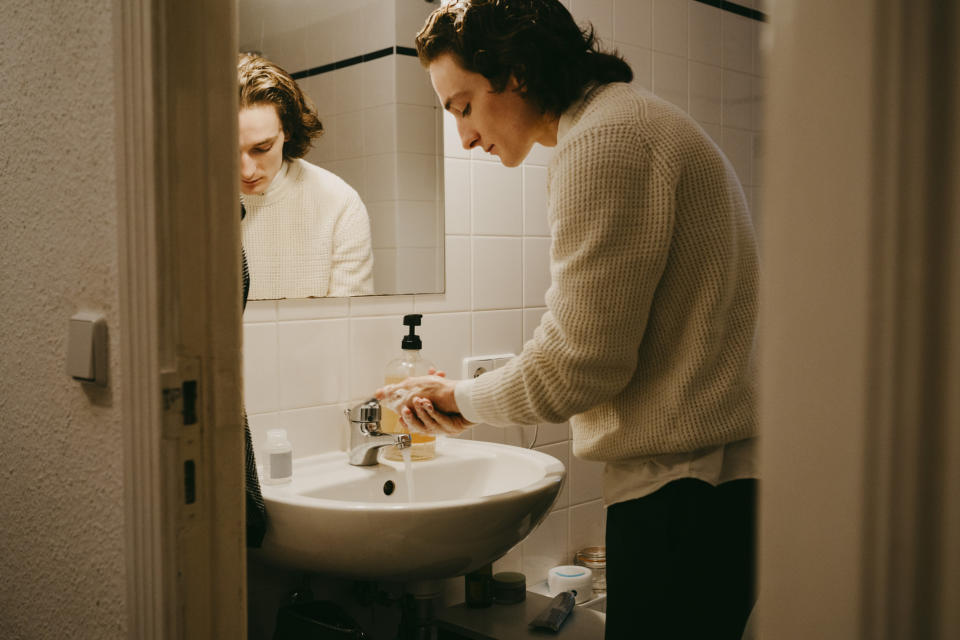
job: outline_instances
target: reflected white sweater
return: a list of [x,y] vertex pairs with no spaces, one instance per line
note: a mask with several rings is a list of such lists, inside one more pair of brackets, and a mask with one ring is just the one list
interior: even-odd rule
[[[706,452],[755,436],[754,359],[758,272],[756,243],[744,195],[733,169],[710,138],[682,111],[658,98],[620,83],[596,87],[561,117],[556,150],[548,168],[548,214],[552,238],[550,265],[552,281],[546,295],[547,312],[520,354],[502,369],[457,384],[456,399],[466,419],[496,425],[571,422],[575,455],[607,462],[607,502],[649,491],[619,485],[637,482],[635,474],[615,472],[651,467],[647,462],[683,454],[684,465]],[[742,466],[716,470],[716,481],[753,474]]]
[[242,236],[250,271],[250,300],[360,295],[373,293],[373,262],[369,221],[366,209],[355,190],[336,175],[302,159],[287,163],[263,195],[242,195],[246,213],[242,226]]

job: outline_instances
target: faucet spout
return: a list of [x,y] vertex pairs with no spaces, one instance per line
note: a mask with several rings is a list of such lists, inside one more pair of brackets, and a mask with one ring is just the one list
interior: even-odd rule
[[381,409],[378,401],[374,398],[346,410],[345,414],[350,424],[350,448],[348,454],[348,463],[355,466],[371,466],[377,464],[377,454],[380,448],[387,446],[396,446],[400,448],[405,448],[411,446],[411,437],[408,433],[390,434],[385,433],[380,430]]

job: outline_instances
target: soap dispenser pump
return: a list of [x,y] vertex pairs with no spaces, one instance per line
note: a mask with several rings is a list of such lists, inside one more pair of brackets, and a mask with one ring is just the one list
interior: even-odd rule
[[[403,317],[403,324],[409,328],[409,333],[401,339],[401,355],[387,363],[384,379],[385,384],[393,384],[410,377],[427,375],[434,365],[421,356],[422,340],[416,333],[416,327],[421,325],[423,314],[408,314]],[[412,433],[411,438],[410,456],[412,460],[423,460],[432,459],[435,455],[436,437],[428,434]],[[409,432],[399,422],[399,416],[393,411],[384,406],[382,409],[381,430],[387,433],[405,433]],[[402,460],[403,452],[395,447],[388,447],[383,456],[391,460]]]

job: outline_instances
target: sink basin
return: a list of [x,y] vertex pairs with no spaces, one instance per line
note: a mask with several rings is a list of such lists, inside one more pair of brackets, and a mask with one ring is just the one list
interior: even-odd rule
[[363,467],[349,466],[345,452],[326,453],[294,460],[291,484],[262,486],[268,516],[268,529],[260,555],[266,560],[294,568],[354,579],[405,581],[441,579],[464,574],[499,558],[524,538],[544,519],[560,490],[566,470],[560,461],[544,453],[507,445],[446,438],[438,442],[436,459],[411,463],[412,495],[405,464],[382,459],[378,465]]

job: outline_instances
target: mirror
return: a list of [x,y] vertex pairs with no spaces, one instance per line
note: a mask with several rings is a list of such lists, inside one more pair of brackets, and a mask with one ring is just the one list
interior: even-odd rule
[[[442,134],[442,112],[427,76],[416,57],[413,39],[437,1],[411,0],[238,0],[240,52],[255,52],[287,71],[315,106],[325,132],[302,159],[337,175],[357,192],[368,214],[373,262],[373,294],[442,293],[444,286],[444,212]],[[247,250],[251,274],[251,299],[274,299],[299,295],[257,295],[258,254]],[[313,269],[297,259],[290,269]],[[289,254],[285,246],[276,246],[276,254]],[[267,270],[277,274],[276,261]],[[245,236],[251,232],[245,219]],[[346,295],[368,293],[359,290]],[[286,270],[275,277],[285,278]]]

